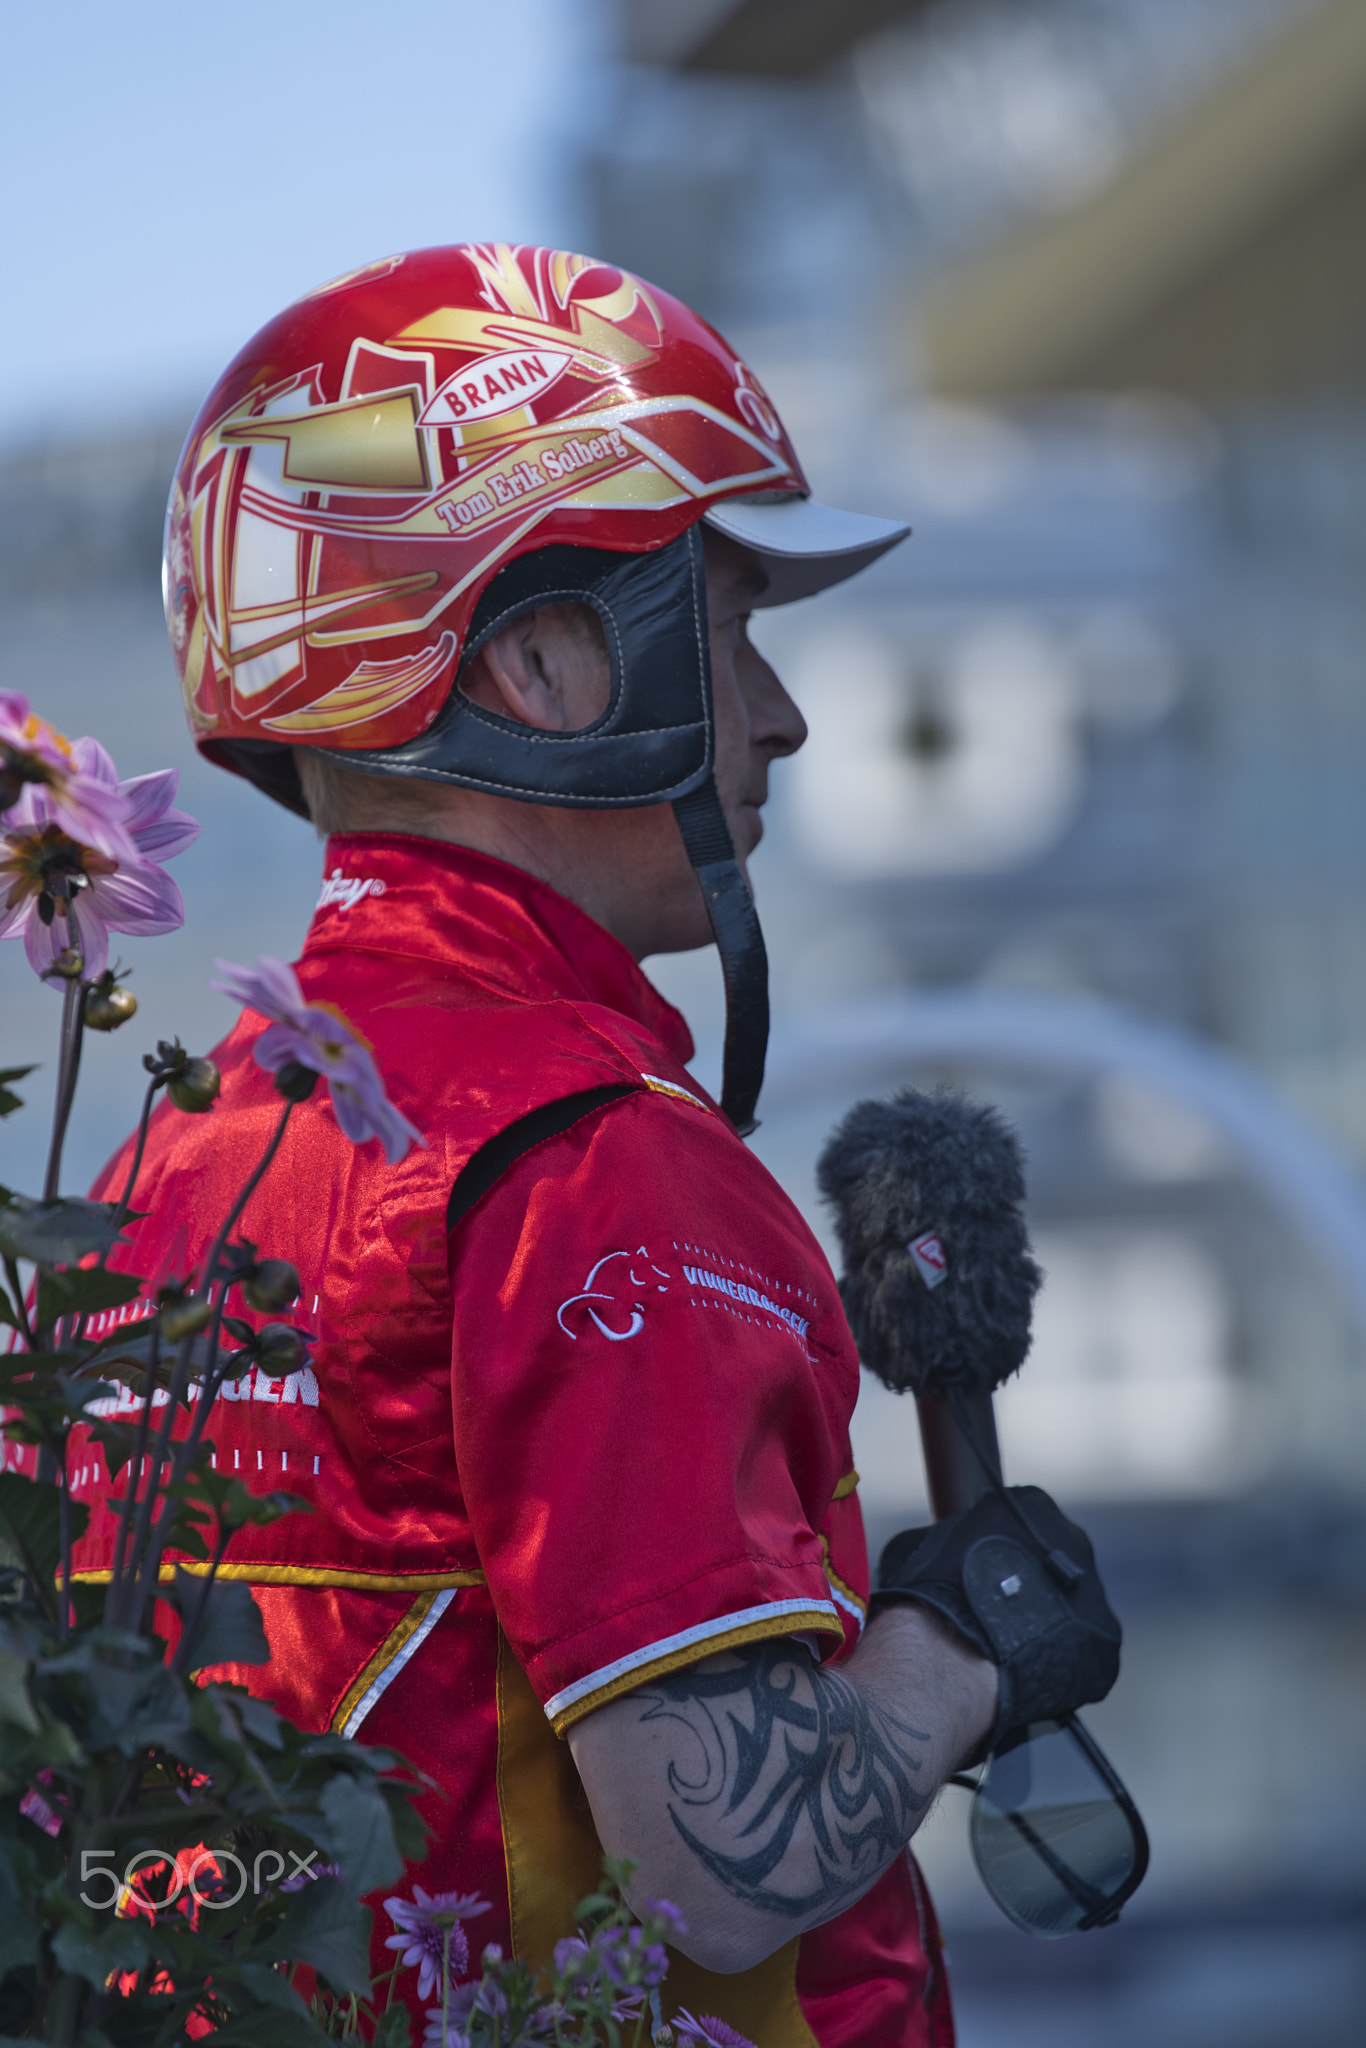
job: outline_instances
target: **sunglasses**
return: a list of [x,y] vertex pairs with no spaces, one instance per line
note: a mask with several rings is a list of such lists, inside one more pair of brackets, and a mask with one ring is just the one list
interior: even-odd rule
[[1007,1918],[1026,1932],[1046,1940],[1111,1924],[1142,1881],[1150,1858],[1147,1834],[1133,1801],[1105,1755],[1075,1715],[1063,1720],[1034,1722],[992,1755],[978,1777],[960,1773],[950,1781],[974,1793],[969,1832],[974,1860],[987,1891]]

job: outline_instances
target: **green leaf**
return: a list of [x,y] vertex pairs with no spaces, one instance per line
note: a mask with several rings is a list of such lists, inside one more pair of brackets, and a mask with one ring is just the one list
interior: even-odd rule
[[[272,1964],[259,1961],[240,1961],[231,1966],[233,1977],[264,2005],[293,2013],[304,2013],[307,2009],[300,1996],[283,1973]],[[225,1981],[227,1974],[219,1970]]]
[[23,1328],[8,1295],[4,1289],[0,1287],[0,1323],[16,1329]]
[[403,1859],[395,1842],[394,1828],[386,1800],[373,1780],[358,1780],[348,1775],[335,1778],[323,1791],[319,1803],[331,1837],[332,1859],[341,1867],[352,1894],[363,1894],[395,1882],[403,1871]]
[[70,1198],[43,1203],[15,1194],[0,1210],[0,1254],[48,1266],[74,1264],[85,1256],[110,1250],[120,1234],[112,1219],[114,1205]]
[[0,1718],[22,1728],[31,1735],[39,1734],[40,1723],[29,1695],[27,1680],[31,1667],[30,1660],[14,1647],[0,1643]]
[[198,1701],[204,1702],[211,1710],[224,1739],[239,1746],[247,1739],[278,1752],[284,1748],[283,1731],[288,1725],[269,1705],[234,1686],[211,1684],[197,1689]]
[[[249,1588],[244,1582],[216,1580],[209,1589],[204,1610],[194,1630],[187,1667],[196,1670],[228,1663],[267,1664],[270,1654],[260,1612]],[[203,1593],[203,1579],[178,1569],[169,1597],[187,1623]]]
[[214,2028],[211,2038],[215,2048],[323,2048],[330,2038],[305,2014],[263,2007],[253,2012],[236,2015],[223,2026]]
[[40,1273],[37,1292],[37,1320],[40,1328],[46,1328],[62,1316],[73,1312],[88,1315],[104,1309],[123,1305],[137,1297],[143,1284],[142,1277],[98,1268],[69,1267],[61,1271]]
[[406,2007],[395,2003],[377,2019],[372,2037],[372,2048],[411,2048],[411,2025]]
[[136,1429],[134,1425],[103,1418],[90,1425],[90,1437],[102,1447],[105,1461],[111,1478],[117,1478],[130,1458],[136,1438]]
[[12,1091],[9,1084],[23,1079],[37,1069],[32,1065],[0,1069],[0,1118],[7,1117],[23,1106],[23,1099]]
[[13,1868],[11,1843],[0,1843],[0,1979],[13,1971],[37,1960],[39,1931],[25,1897],[26,1886]]
[[[59,1495],[55,1487],[36,1483],[16,1473],[0,1473],[0,1561],[25,1571],[42,1603],[55,1615],[56,1604],[53,1589],[61,1555]],[[71,1502],[73,1542],[84,1533],[90,1512],[83,1503]]]
[[284,1920],[270,1938],[269,1954],[282,1960],[308,1964],[320,1973],[336,1991],[368,1996],[371,1985],[369,1960],[372,1920],[370,1910],[348,1895],[342,1885],[327,1877],[313,1880],[292,1896]]
[[150,1958],[148,1943],[134,1920],[112,1917],[96,1931],[76,1919],[69,1920],[58,1932],[52,1942],[53,1954],[60,1967],[69,1974],[80,1976],[101,1990],[113,1970],[142,1970]]

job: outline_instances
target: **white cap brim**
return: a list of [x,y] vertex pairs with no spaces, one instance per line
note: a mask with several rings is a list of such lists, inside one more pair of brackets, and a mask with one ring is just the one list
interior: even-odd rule
[[810,499],[790,495],[726,499],[708,509],[703,522],[760,556],[770,579],[765,592],[755,601],[758,608],[779,605],[810,596],[860,572],[909,535],[911,529],[904,524],[837,509]]

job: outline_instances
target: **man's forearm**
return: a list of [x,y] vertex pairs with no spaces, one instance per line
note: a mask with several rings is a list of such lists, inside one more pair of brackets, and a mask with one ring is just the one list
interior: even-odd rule
[[817,1666],[802,1646],[781,1638],[671,1673],[586,1718],[569,1736],[605,1848],[637,1860],[639,1891],[673,1898],[689,1923],[688,1953],[715,1970],[744,1969],[802,1930],[825,1922],[861,1896],[904,1848],[944,1780],[990,1727],[995,1711],[995,1671],[923,1608],[906,1606],[883,1615],[848,1662],[831,1671]]

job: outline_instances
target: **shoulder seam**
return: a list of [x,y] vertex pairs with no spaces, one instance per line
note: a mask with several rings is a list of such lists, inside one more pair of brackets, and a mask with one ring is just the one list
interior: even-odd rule
[[576,1092],[536,1108],[492,1136],[471,1157],[454,1180],[447,1206],[447,1232],[452,1231],[516,1161],[541,1143],[565,1132],[595,1110],[639,1091],[636,1082],[614,1082]]

